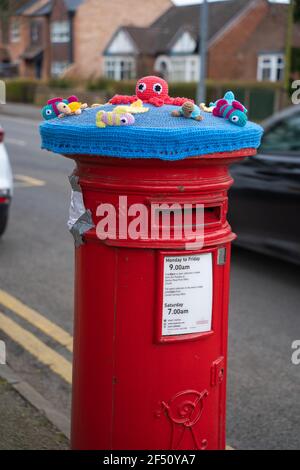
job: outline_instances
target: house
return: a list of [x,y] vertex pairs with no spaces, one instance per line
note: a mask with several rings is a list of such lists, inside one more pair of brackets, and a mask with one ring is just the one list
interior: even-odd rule
[[[233,79],[283,81],[287,30],[288,5],[272,3],[265,0],[229,0],[225,2],[217,2],[209,4],[208,45],[208,77],[212,79]],[[200,13],[202,6],[192,5],[188,6],[172,6],[148,27],[122,26],[116,30],[104,50],[103,59],[104,76],[117,79],[133,78],[154,72],[171,81],[198,81],[200,72],[199,41]]]
[[129,0],[125,2],[121,0],[29,0],[10,18],[9,33],[5,39],[0,34],[0,63],[1,58],[8,62],[19,65],[19,72],[21,76],[27,77],[48,78],[52,76],[59,76],[68,71],[69,74],[85,78],[102,75],[102,56],[105,46],[114,30],[124,24],[131,22],[137,26],[148,26],[171,6],[171,0]]
[[72,26],[73,16],[79,3],[78,0],[61,1],[37,0],[32,0],[27,2],[14,13],[10,18],[5,46],[11,63],[19,65],[19,75],[23,77],[38,78],[47,78],[51,75],[55,75],[63,72],[72,59],[71,24]]

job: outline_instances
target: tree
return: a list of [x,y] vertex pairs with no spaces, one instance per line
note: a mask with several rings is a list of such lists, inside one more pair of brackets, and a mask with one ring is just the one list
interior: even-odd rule
[[294,3],[294,21],[296,22],[300,22],[300,0],[295,0]]
[[28,3],[28,0],[0,0],[0,29],[2,32],[3,42],[6,42],[7,36],[8,25],[10,16],[14,15],[19,8],[20,8],[27,3]]
[[295,17],[295,6],[297,2],[299,4],[298,0],[290,0],[289,8],[288,12],[287,27],[286,49],[285,58],[285,87],[288,92],[290,89],[290,84],[291,76],[293,68],[292,60],[293,52],[293,33]]
[[15,13],[17,9],[18,9],[27,3],[28,3],[28,0],[0,0],[0,10],[1,12],[11,14]]

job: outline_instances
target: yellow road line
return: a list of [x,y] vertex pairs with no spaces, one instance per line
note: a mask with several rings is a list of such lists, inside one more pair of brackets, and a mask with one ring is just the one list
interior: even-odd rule
[[1,304],[16,314],[24,319],[31,324],[39,329],[54,340],[62,345],[71,352],[73,351],[73,337],[67,332],[65,330],[49,320],[38,312],[27,306],[17,299],[11,295],[4,291],[0,289],[0,304]]
[[35,357],[42,363],[46,365],[57,374],[70,384],[72,383],[72,364],[61,355],[56,352],[34,336],[34,335],[0,312],[0,329],[6,334],[15,342],[22,346],[24,349]]
[[29,176],[23,175],[14,175],[14,180],[15,178],[16,182],[14,185],[16,187],[38,187],[43,186],[47,183],[43,180],[40,180]]
[[26,146],[26,142],[23,140],[7,137],[5,139],[5,143],[15,145],[22,147],[24,147]]

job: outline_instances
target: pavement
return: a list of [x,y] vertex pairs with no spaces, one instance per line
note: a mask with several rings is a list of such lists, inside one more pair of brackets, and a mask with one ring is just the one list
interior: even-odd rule
[[24,117],[25,119],[38,120],[41,118],[41,114],[40,110],[41,109],[36,106],[32,105],[27,105],[15,103],[8,103],[4,105],[0,105],[0,115],[5,115],[17,117]]
[[29,401],[22,396],[9,382],[0,378],[0,433],[1,437],[0,444],[0,450],[66,450],[70,447],[68,440],[63,433],[58,430],[47,418],[42,412],[31,405]]
[[[21,380],[29,386],[61,415],[69,421],[70,413],[73,312],[73,241],[66,227],[70,197],[70,187],[67,179],[73,169],[73,162],[45,151],[41,151],[37,119],[38,109],[19,105],[5,105],[0,108],[0,122],[6,131],[5,140],[11,160],[15,177],[15,192],[8,229],[0,244],[0,339],[5,341],[7,350],[7,364]],[[291,364],[292,342],[300,338],[299,289],[300,267],[258,254],[234,248],[232,261],[228,379],[227,441],[235,449],[300,449],[300,367]],[[57,426],[52,425],[52,441],[47,446],[60,445],[55,439]],[[40,418],[51,420],[40,408]],[[25,436],[20,434],[19,445],[25,444]],[[14,418],[6,415],[6,422]]]

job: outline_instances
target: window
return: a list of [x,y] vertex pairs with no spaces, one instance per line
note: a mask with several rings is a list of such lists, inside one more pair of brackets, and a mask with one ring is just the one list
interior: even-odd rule
[[107,78],[114,80],[116,75],[116,64],[114,60],[105,60],[105,62],[104,73]]
[[33,22],[32,24],[31,22],[31,40],[33,44],[39,40],[39,26],[37,22]]
[[15,43],[20,41],[20,21],[17,19],[12,21],[10,31],[10,39],[12,43]]
[[189,81],[198,81],[199,73],[199,60],[198,58],[192,59],[194,58],[191,58],[188,63],[188,67],[189,71],[188,70],[189,76]]
[[166,56],[162,55],[158,57],[155,62],[154,69],[161,77],[168,81],[170,81],[169,80],[170,60],[168,56]]
[[104,62],[104,75],[108,78],[115,80],[123,80],[132,79],[136,78],[135,63],[135,59],[131,57],[105,57]]
[[184,56],[159,56],[155,63],[155,69],[161,73],[163,72],[163,66],[165,69],[165,73],[163,73],[164,77],[166,74],[168,79],[171,82],[186,82],[197,81],[199,78],[199,57],[196,55],[186,55]]
[[62,62],[52,62],[51,67],[51,75],[54,77],[58,77],[62,75],[65,71],[69,65],[69,62],[65,61],[60,61]]
[[171,60],[171,67],[170,80],[176,82],[185,81],[186,67],[186,62],[185,58],[177,58]]
[[270,81],[274,82],[278,81],[282,81],[284,77],[284,54],[263,54],[258,57],[258,64],[257,77],[258,81]]
[[67,21],[56,21],[58,22],[53,22],[51,25],[51,42],[54,43],[66,43],[70,41],[70,23]]
[[266,133],[263,139],[262,144],[260,148],[260,153],[276,155],[276,154],[283,155],[292,155],[296,154],[296,155],[300,156],[300,112],[289,117],[284,119],[278,123]]
[[197,46],[197,42],[195,40],[188,31],[185,31],[180,37],[177,41],[172,48],[172,53],[178,53],[193,54],[195,51]]

